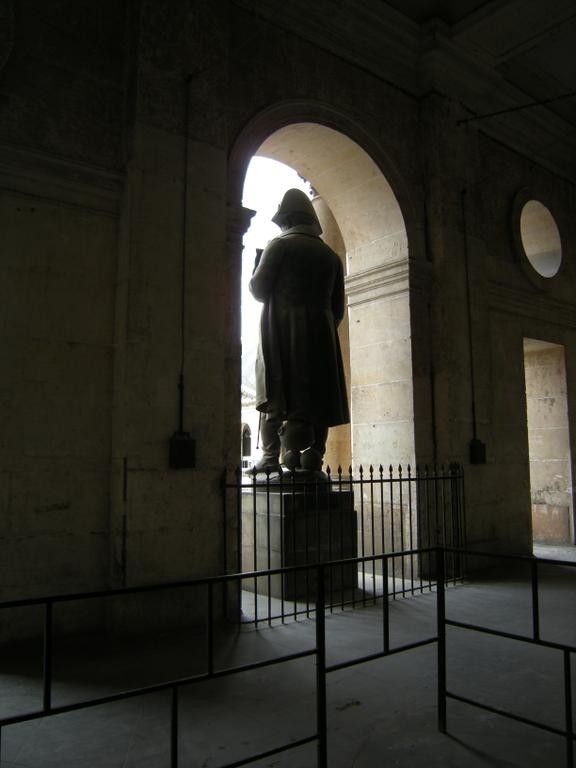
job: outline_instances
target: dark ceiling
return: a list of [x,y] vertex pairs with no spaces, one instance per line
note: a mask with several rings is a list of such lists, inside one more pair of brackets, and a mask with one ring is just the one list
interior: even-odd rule
[[433,18],[438,18],[450,25],[457,23],[481,7],[493,4],[499,0],[380,0],[380,2],[387,4],[417,23],[422,24]]
[[284,27],[418,97],[432,91],[443,93],[457,101],[470,121],[482,130],[564,176],[576,182],[576,0],[313,0],[272,1],[268,0],[232,0],[237,4],[250,8],[280,27]]
[[[477,83],[470,82],[469,94],[463,89],[458,95],[464,105],[480,118],[475,120],[478,127],[513,138],[515,131],[526,134],[523,139],[525,151],[576,180],[576,0],[377,0],[383,20],[389,12],[389,8],[420,26],[423,32],[433,21],[438,20],[445,26],[446,37],[463,53],[480,62],[485,69],[487,83],[493,80],[493,90],[479,97]],[[501,114],[490,117],[492,111]]]

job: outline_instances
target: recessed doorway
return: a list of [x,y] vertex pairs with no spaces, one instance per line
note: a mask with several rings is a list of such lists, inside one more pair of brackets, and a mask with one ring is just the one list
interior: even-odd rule
[[574,507],[573,502],[565,355],[563,346],[539,340],[524,338],[524,358],[529,454],[532,527],[534,546],[569,546],[575,543]]

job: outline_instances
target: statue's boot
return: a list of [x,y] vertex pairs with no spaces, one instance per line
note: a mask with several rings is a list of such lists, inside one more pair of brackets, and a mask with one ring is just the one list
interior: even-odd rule
[[278,431],[282,423],[282,419],[270,419],[263,415],[260,425],[260,441],[262,446],[263,454],[259,461],[255,463],[254,470],[256,473],[263,472],[269,473],[276,472],[280,472],[280,463],[279,459],[281,446]]
[[283,451],[282,458],[282,463],[288,470],[293,471],[301,468],[300,459],[301,456],[300,451],[294,450],[287,450]]
[[319,451],[312,447],[310,447],[303,451],[300,457],[300,462],[302,469],[312,472],[318,472],[322,469],[323,458]]

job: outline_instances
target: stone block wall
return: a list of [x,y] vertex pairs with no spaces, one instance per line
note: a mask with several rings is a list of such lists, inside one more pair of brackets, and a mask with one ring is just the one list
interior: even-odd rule
[[[121,190],[122,133],[123,129],[125,9],[122,3],[79,3],[72,14],[62,4],[21,2],[14,6],[14,39],[0,76],[0,228],[2,235],[0,266],[0,337],[2,368],[0,391],[0,558],[1,562],[0,597],[5,598],[81,590],[108,583],[110,530],[109,499],[117,264],[118,207]],[[9,621],[3,616],[2,637]]]

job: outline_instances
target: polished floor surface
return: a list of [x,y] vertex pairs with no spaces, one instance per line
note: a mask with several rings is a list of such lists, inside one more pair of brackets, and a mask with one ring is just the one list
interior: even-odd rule
[[[566,743],[560,737],[454,701],[448,701],[448,735],[437,732],[437,645],[431,645],[330,673],[327,682],[328,760],[330,768],[423,767],[479,768],[483,766],[553,768],[566,765]],[[315,659],[306,658],[188,687],[180,697],[179,766],[214,768],[315,732]],[[86,710],[6,727],[2,731],[1,768],[169,768],[170,694],[163,692]],[[559,728],[565,726],[562,654],[558,651],[450,627],[447,636],[448,687],[451,691]],[[160,632],[144,637],[109,638],[93,636],[58,642],[53,700],[56,705],[194,673],[204,666],[203,638],[190,632]],[[508,632],[531,633],[531,589],[527,568],[487,574],[446,591],[447,614],[451,619],[481,624]],[[314,644],[314,620],[305,618],[269,628],[220,631],[217,640],[216,668],[264,659],[309,648]],[[542,638],[576,646],[576,570],[561,566],[541,566],[540,618]],[[32,643],[6,648],[0,656],[0,714],[4,716],[37,708],[41,700],[40,647]],[[360,607],[326,616],[328,662],[332,664],[380,651],[382,640],[382,607]],[[436,634],[436,593],[430,592],[415,596],[390,602],[391,645],[395,647]],[[272,768],[313,768],[316,764],[315,745],[308,745],[252,764]],[[538,556],[574,559],[574,550],[537,549]],[[572,654],[572,695],[576,703],[576,660]]]

